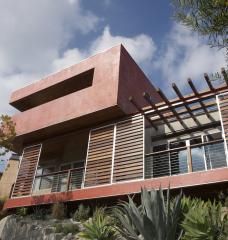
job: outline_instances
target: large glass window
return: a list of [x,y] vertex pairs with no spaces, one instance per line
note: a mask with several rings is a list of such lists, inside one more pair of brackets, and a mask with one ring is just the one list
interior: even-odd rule
[[[207,169],[213,169],[227,166],[226,159],[226,157],[224,147],[224,142],[218,142],[220,143],[215,143],[207,145],[203,148],[205,148],[205,154]],[[204,142],[208,142],[217,140],[222,138],[221,133],[216,133],[214,134],[206,135],[202,138],[204,138]]]
[[169,155],[167,151],[163,153],[161,152],[166,150],[167,150],[167,144],[163,144],[163,145],[154,146],[153,148],[153,152],[160,152],[160,153],[154,155],[152,160],[153,162],[153,177],[159,177],[169,175]]
[[192,168],[193,172],[208,170],[227,166],[226,159],[224,144],[221,133],[217,132],[212,134],[202,135],[190,139],[186,139],[177,141],[171,141],[165,144],[161,144],[153,146],[153,153],[149,156],[145,158],[145,178],[153,178],[165,176],[181,174],[186,173]]
[[[192,170],[193,172],[205,170],[205,162],[204,147],[200,144],[202,144],[202,138],[201,136],[193,139],[190,139],[190,146],[195,145],[195,147],[191,147],[191,152],[192,166]],[[197,146],[198,145],[200,146]]]
[[[36,191],[44,189],[51,189],[52,186],[53,176],[43,176],[35,179],[34,188],[35,192]],[[52,166],[48,167],[42,167],[38,166],[37,170],[36,175],[37,176],[45,175],[51,173],[55,171],[55,167]]]
[[171,151],[170,154],[171,172],[171,175],[180,174],[188,172],[187,157],[187,152],[186,148],[184,149],[181,148],[185,147],[186,147],[186,141],[179,141],[175,142],[171,142],[169,145],[169,148],[172,149],[180,148],[183,150],[181,150]]

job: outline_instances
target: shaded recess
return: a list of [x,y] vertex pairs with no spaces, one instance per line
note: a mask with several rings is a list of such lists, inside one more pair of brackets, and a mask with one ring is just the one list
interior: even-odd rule
[[93,81],[94,69],[94,68],[72,77],[64,81],[62,81],[51,86],[36,92],[10,104],[16,108],[21,111],[24,111],[29,109],[35,107],[53,100],[67,95],[72,93],[86,88],[92,86]]

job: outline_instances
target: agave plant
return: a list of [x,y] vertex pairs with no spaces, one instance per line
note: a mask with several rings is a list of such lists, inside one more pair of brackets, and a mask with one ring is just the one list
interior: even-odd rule
[[79,234],[80,237],[84,239],[97,240],[112,240],[116,239],[116,231],[113,225],[113,221],[112,218],[105,213],[105,209],[103,208],[97,208],[94,213],[92,219],[91,219],[86,223],[82,226],[84,226],[84,230]]
[[184,214],[185,218],[181,225],[185,231],[183,238],[183,240],[189,240],[187,239],[196,240],[212,240],[216,239],[221,240],[228,240],[228,216],[227,212],[224,214],[222,205],[223,204],[209,201],[205,202],[199,199],[189,199],[184,203],[188,208],[188,212]]
[[182,192],[172,202],[170,199],[169,190],[168,188],[166,202],[161,187],[159,191],[154,190],[148,191],[145,189],[141,189],[141,205],[137,207],[132,198],[128,196],[128,202],[122,202],[118,207],[114,209],[114,213],[119,221],[118,230],[123,237],[128,240],[173,240],[180,239],[180,235],[181,235],[178,231],[179,220],[181,213],[181,202]]

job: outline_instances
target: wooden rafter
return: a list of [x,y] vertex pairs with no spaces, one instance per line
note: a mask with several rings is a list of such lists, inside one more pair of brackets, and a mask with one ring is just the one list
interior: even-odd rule
[[226,83],[228,86],[228,77],[226,72],[224,68],[223,69],[222,67],[221,72]]
[[[200,92],[198,97],[195,96],[195,94],[191,94],[184,96],[184,103],[181,99],[177,98],[173,100],[169,100],[170,106],[176,108],[184,106],[185,103],[191,104],[199,102],[199,99],[203,100],[202,101],[211,99],[215,99],[216,94],[226,92],[228,89],[228,87],[227,86],[223,86],[219,88],[212,92],[213,91],[206,91]],[[162,102],[158,103],[156,105],[159,111],[167,111],[169,107],[168,107],[166,103]],[[155,111],[149,106],[146,107],[142,109],[145,113],[146,114],[151,114]]]
[[177,137],[183,135],[183,133],[185,134],[189,134],[193,133],[197,131],[202,131],[209,128],[213,128],[219,126],[221,124],[220,121],[216,121],[212,122],[209,123],[205,124],[204,124],[199,127],[197,126],[189,128],[186,130],[184,130],[176,131],[175,134],[169,134],[165,133],[154,136],[152,136],[152,141],[158,141],[165,138],[170,138]]
[[188,113],[197,125],[200,126],[200,123],[199,122],[192,112],[190,108],[186,102],[182,94],[179,89],[175,83],[173,83],[172,86],[178,97],[184,102],[184,106],[188,112]]
[[214,91],[215,90],[211,82],[207,73],[204,73],[204,79],[205,79],[208,86],[211,91]]
[[169,101],[168,99],[160,88],[159,88],[156,90],[157,92],[163,100],[167,105],[169,108],[169,110],[171,110],[173,114],[185,130],[186,128],[187,130],[187,127],[183,120],[181,119],[177,112],[175,108],[171,106]]
[[163,115],[160,111],[159,112],[155,104],[152,100],[150,95],[148,93],[144,92],[143,95],[143,96],[145,99],[151,106],[155,111],[155,112],[166,125],[167,125],[171,132],[175,132],[175,131],[168,121]]
[[[167,111],[163,113],[163,116],[167,118],[166,119],[170,121],[174,121],[175,116],[172,111],[169,111],[165,110]],[[182,109],[176,110],[177,113],[181,120],[184,120],[182,119],[186,118],[186,114],[188,114],[188,111],[184,108]],[[197,103],[193,105],[195,106],[191,106],[190,108],[192,112],[197,112],[202,109],[201,105]],[[211,101],[204,103],[207,108],[210,108],[216,106],[217,108],[217,104],[215,100],[211,100]],[[160,120],[160,117],[156,115],[154,115],[155,113],[153,112],[152,114],[148,114],[150,117],[151,115],[151,120],[154,122],[156,122]]]
[[[194,84],[191,79],[188,79],[188,83],[193,93],[187,95],[183,95],[175,83],[172,86],[178,98],[169,101],[160,88],[156,90],[162,100],[161,102],[155,104],[151,97],[148,93],[143,93],[143,97],[149,104],[143,108],[140,108],[134,100],[132,102],[140,113],[142,113],[151,124],[155,128],[163,123],[171,130],[171,134],[177,133],[190,130],[186,123],[183,119],[190,117],[194,122],[196,126],[194,128],[199,129],[209,124],[208,122],[200,123],[197,117],[199,110],[203,111],[210,121],[210,125],[215,121],[211,114],[215,110],[217,109],[216,96],[217,95],[228,91],[228,76],[225,70],[226,69],[222,69],[222,75],[224,79],[225,83],[217,87],[214,87],[207,74],[205,72],[204,77],[209,89],[204,90],[199,92]],[[179,122],[183,129],[179,130],[174,129],[170,122]],[[197,114],[192,113],[197,111]]]
[[[206,115],[208,118],[209,119],[212,121],[214,120],[211,116],[203,101],[200,99],[199,98],[199,102]],[[199,93],[196,88],[194,84],[190,78],[188,80],[188,84],[189,84],[192,90],[195,95],[195,96],[199,96]]]
[[129,100],[141,114],[143,114],[147,120],[156,131],[158,130],[158,129],[147,115],[145,115],[144,111],[143,111],[133,98],[131,95],[129,98]]

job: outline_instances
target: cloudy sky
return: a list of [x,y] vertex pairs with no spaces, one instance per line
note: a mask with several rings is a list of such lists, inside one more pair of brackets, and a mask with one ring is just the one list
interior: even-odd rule
[[143,0],[144,1],[119,0],[19,0],[0,0],[0,113],[14,114],[15,110],[8,105],[9,97],[12,91],[35,81],[51,73],[76,63],[84,58],[117,44],[122,43],[156,86],[161,87],[167,94],[171,95],[170,82],[176,82],[182,89],[186,88],[185,83],[187,78],[191,77],[198,85],[202,85],[202,76],[204,72],[210,73],[219,71],[221,67],[225,66],[224,53],[208,47],[205,40],[193,34],[183,27],[175,23],[172,19],[172,8],[166,0],[159,1]]

